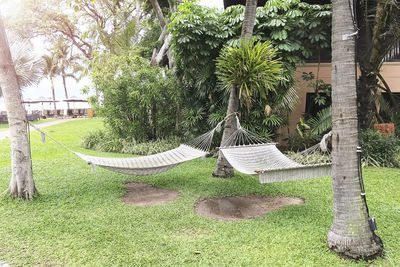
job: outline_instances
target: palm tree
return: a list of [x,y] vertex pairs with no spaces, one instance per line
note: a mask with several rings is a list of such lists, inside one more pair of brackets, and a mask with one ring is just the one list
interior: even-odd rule
[[365,199],[362,194],[360,175],[361,171],[357,151],[359,145],[358,140],[357,102],[356,89],[355,38],[349,35],[355,31],[352,18],[352,13],[347,0],[333,0],[332,39],[332,117],[333,127],[332,131],[333,147],[332,183],[333,197],[333,223],[327,237],[329,247],[334,251],[344,257],[355,259],[370,259],[382,254],[383,248],[381,240],[370,227],[368,220],[368,213]]
[[[66,82],[66,78],[72,78],[78,81],[80,77],[76,74],[83,71],[83,67],[75,62],[80,58],[71,54],[70,47],[66,44],[64,39],[60,38],[57,43],[53,51],[55,60],[57,65],[58,73],[62,78],[64,90],[65,98],[69,100],[68,93]],[[69,102],[67,102],[67,109],[70,110]]]
[[59,75],[60,71],[60,70],[57,63],[57,55],[53,53],[54,54],[48,55],[44,55],[43,58],[45,62],[45,67],[43,73],[46,76],[50,79],[51,83],[52,97],[53,101],[54,115],[55,117],[57,114],[57,110],[55,97],[55,93],[54,80],[57,75]]
[[[227,116],[229,116],[226,121],[221,142],[221,144],[225,143],[228,138],[233,134],[237,127],[235,117],[231,115],[239,111],[239,94],[237,86],[233,85],[231,88],[228,105],[227,112]],[[257,0],[247,0],[246,3],[244,19],[241,34],[241,38],[245,40],[249,40],[253,34],[253,30],[255,21],[257,5]],[[219,152],[218,157],[217,165],[212,175],[216,177],[224,177],[224,178],[233,176],[234,172],[232,167],[225,158],[221,152]]]
[[[9,37],[10,45],[10,49],[12,57],[13,62],[17,76],[18,82],[21,89],[24,87],[38,83],[42,77],[43,73],[44,62],[42,58],[37,56],[33,51],[32,44],[26,40],[22,40],[16,36],[9,32],[7,34]],[[1,87],[0,89],[0,97],[2,96]]]
[[19,84],[18,83],[17,74],[14,67],[2,19],[0,14],[0,51],[2,51],[0,54],[0,86],[4,95],[10,130],[11,162],[12,175],[7,193],[14,198],[18,197],[27,200],[33,199],[36,189],[33,177],[30,150],[26,120],[26,114],[22,102]]

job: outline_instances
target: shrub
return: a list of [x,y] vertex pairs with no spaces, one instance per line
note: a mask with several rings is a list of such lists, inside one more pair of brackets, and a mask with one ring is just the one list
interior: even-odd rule
[[395,127],[395,133],[398,138],[400,138],[400,112],[397,112],[393,114],[392,117],[391,121],[394,123]]
[[400,139],[399,139],[392,135],[382,135],[379,131],[367,130],[362,133],[361,138],[362,150],[362,154],[363,164],[367,165],[371,165],[383,167],[400,167]]
[[107,131],[96,130],[90,133],[82,139],[82,143],[81,144],[83,148],[97,150],[105,152],[112,152],[128,154],[143,155],[147,155],[154,154],[166,151],[172,149],[180,145],[180,139],[176,137],[170,137],[165,139],[161,139],[153,141],[139,143],[134,140],[128,140],[118,137]]
[[165,74],[164,69],[157,67],[151,67],[149,61],[136,55],[133,51],[125,55],[115,56],[106,54],[98,57],[94,60],[91,75],[96,96],[91,98],[91,103],[94,107],[97,114],[104,117],[104,121],[110,132],[114,133],[118,138],[127,139],[133,139],[142,142],[167,137],[174,134],[177,114],[176,110],[181,98],[181,91],[173,74],[169,72]]

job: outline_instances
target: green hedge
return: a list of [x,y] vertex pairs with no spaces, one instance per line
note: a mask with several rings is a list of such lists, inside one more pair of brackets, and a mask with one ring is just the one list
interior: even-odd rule
[[379,131],[367,130],[362,133],[361,137],[362,151],[362,157],[364,165],[372,165],[382,167],[400,167],[400,139],[393,135],[382,135]]
[[97,150],[105,152],[112,152],[128,154],[141,155],[145,155],[154,154],[166,151],[172,149],[180,145],[180,139],[176,137],[172,137],[148,142],[139,143],[134,140],[129,140],[120,138],[116,136],[109,132],[105,131],[98,130],[90,133],[82,139],[82,147],[89,149]]

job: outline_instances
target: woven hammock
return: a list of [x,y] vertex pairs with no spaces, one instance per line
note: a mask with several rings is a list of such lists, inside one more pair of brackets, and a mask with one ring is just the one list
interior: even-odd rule
[[50,136],[37,127],[31,124],[31,126],[41,133],[43,143],[45,140],[45,135],[51,139],[91,165],[93,170],[97,166],[113,171],[124,174],[141,176],[158,174],[159,173],[164,172],[184,162],[199,158],[204,158],[208,154],[215,131],[221,131],[221,125],[225,120],[218,123],[216,127],[192,140],[192,141],[186,144],[182,144],[177,148],[164,152],[152,155],[126,158],[112,158],[91,156],[82,154],[74,151]]
[[[238,118],[236,117],[237,130],[228,138],[220,149],[221,152],[234,169],[245,174],[253,175],[258,177],[260,183],[268,183],[322,177],[331,175],[331,163],[327,162],[315,164],[309,164],[305,165],[297,162],[289,158],[285,155],[276,147],[275,143],[266,143],[264,139],[257,135],[241,127]],[[322,145],[319,144],[307,150],[305,154],[315,152]],[[296,154],[302,157],[306,155]]]
[[280,182],[284,181],[295,180],[328,176],[331,174],[331,164],[329,163],[304,165],[291,160],[278,150],[274,143],[267,143],[265,144],[246,145],[225,147],[220,149],[223,154],[232,167],[242,173],[257,176],[261,184],[262,183]]
[[208,152],[191,147],[187,145],[181,144],[179,147],[165,152],[147,156],[124,158],[110,158],[90,156],[75,152],[76,155],[92,166],[98,166],[116,172],[125,174],[142,176],[147,175],[152,175],[164,172],[184,162],[198,158],[201,158],[206,156]]

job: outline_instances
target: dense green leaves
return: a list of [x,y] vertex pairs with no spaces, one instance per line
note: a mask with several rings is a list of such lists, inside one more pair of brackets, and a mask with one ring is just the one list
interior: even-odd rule
[[[230,6],[224,12],[196,5],[191,0],[179,6],[179,11],[174,15],[169,29],[173,35],[172,43],[176,59],[179,78],[181,79],[185,89],[184,95],[185,103],[190,103],[191,113],[201,108],[205,111],[204,117],[210,122],[216,121],[210,118],[223,117],[226,110],[228,90],[222,90],[220,81],[216,78],[216,59],[224,45],[236,47],[240,45],[240,35],[244,14],[244,6]],[[293,76],[295,65],[304,63],[306,58],[312,56],[312,51],[317,51],[330,46],[330,5],[322,6],[305,4],[297,0],[290,1],[276,0],[269,0],[265,6],[257,9],[254,33],[254,39],[260,41],[269,41],[277,50],[278,57],[282,59],[283,71],[280,76],[283,77],[275,87],[276,93],[263,100],[253,97],[253,102],[251,110],[242,110],[242,122],[249,125],[254,130],[259,125],[272,131],[271,120],[275,125],[276,120],[266,118],[264,112],[266,104],[271,107],[271,114],[279,114],[281,118],[281,126],[287,123],[286,115],[297,100],[297,96],[293,87],[295,82]],[[268,122],[268,127],[264,122]]]
[[97,96],[91,100],[98,114],[104,117],[106,125],[111,128],[113,133],[120,138],[139,141],[152,140],[168,136],[174,133],[176,113],[176,108],[180,100],[180,90],[177,89],[175,77],[169,73],[165,76],[162,69],[157,67],[150,67],[149,61],[138,56],[133,52],[126,55],[120,56],[103,55],[98,57],[93,65],[92,79]]
[[227,47],[221,51],[220,57],[216,59],[217,74],[218,78],[222,81],[225,87],[229,88],[233,86],[237,86],[239,90],[239,97],[244,99],[249,109],[255,90],[257,91],[261,97],[265,99],[270,92],[275,92],[282,69],[282,65],[280,60],[276,59],[276,55],[277,49],[274,49],[269,42],[255,42],[253,39],[248,41],[242,41],[240,47]]
[[371,165],[379,167],[400,167],[400,139],[399,139],[392,135],[382,135],[379,131],[367,130],[362,132],[361,138],[361,142],[363,151],[362,155],[364,164]]

